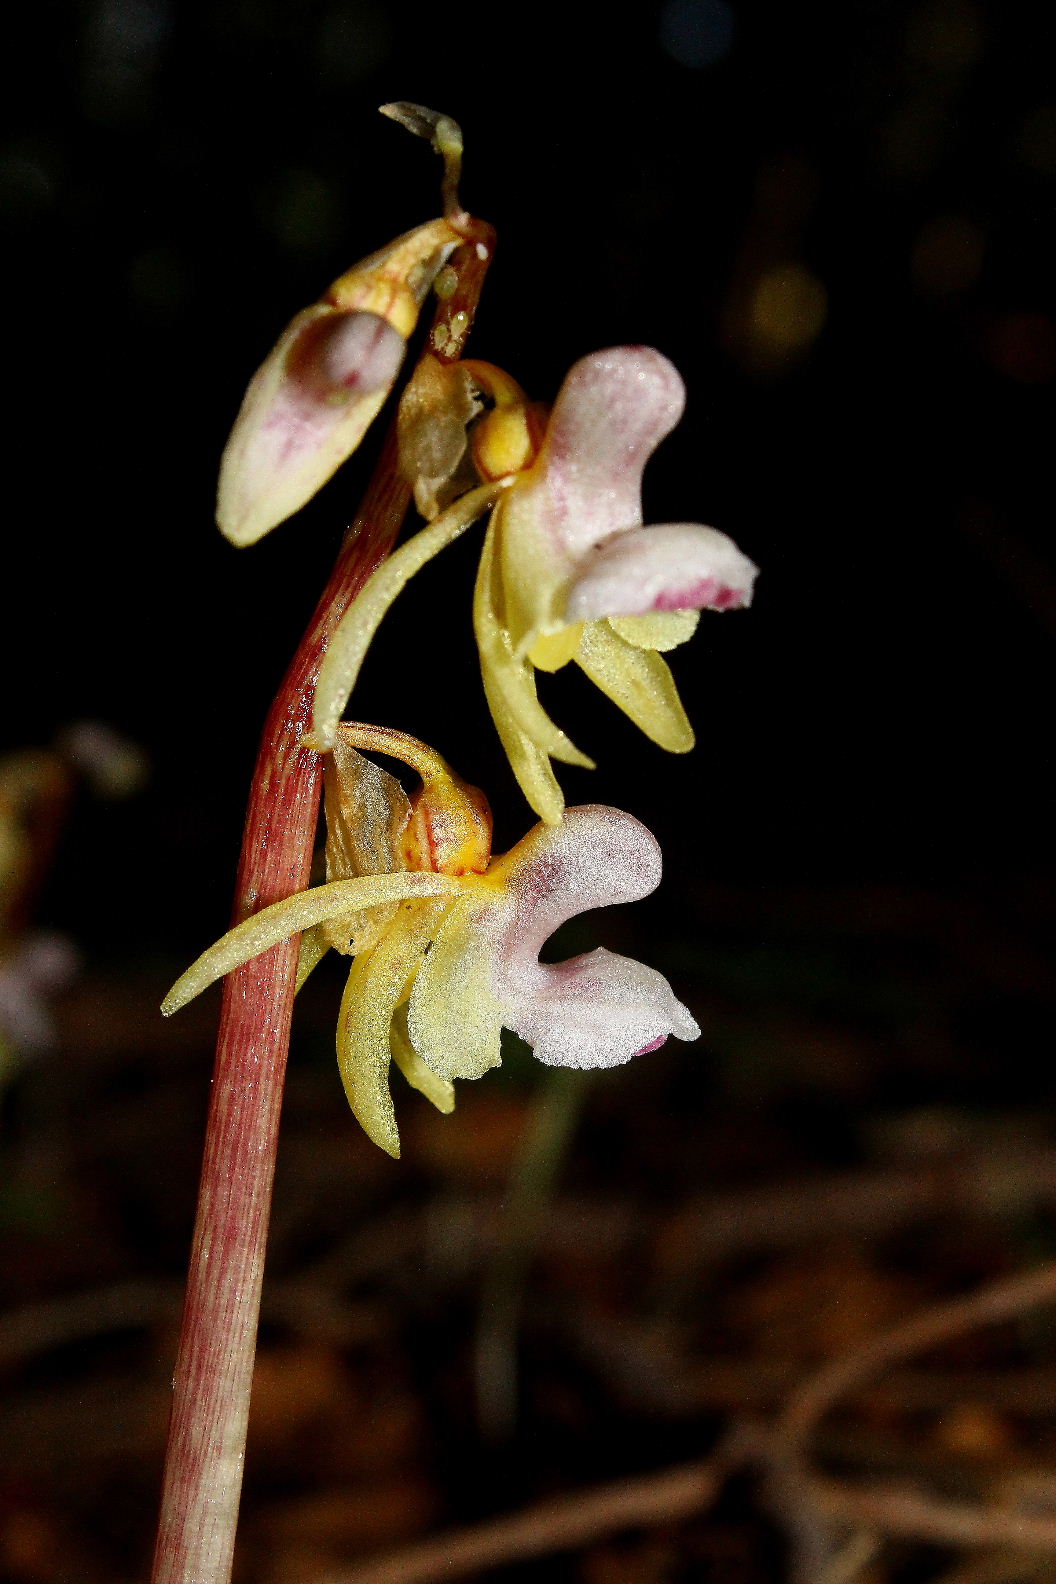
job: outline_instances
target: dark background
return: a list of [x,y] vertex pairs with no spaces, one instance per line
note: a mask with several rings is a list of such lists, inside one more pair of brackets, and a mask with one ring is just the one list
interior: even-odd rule
[[[152,1008],[179,968],[226,925],[249,775],[262,719],[364,487],[376,436],[303,513],[250,551],[227,546],[211,523],[216,464],[247,379],[288,319],[354,261],[437,212],[439,166],[429,149],[374,113],[386,99],[421,101],[457,117],[466,137],[464,203],[497,227],[500,244],[470,348],[549,400],[573,360],[606,344],[648,342],[674,360],[688,384],[687,414],[646,473],[646,520],[703,520],[728,532],[762,569],[752,612],[704,620],[673,663],[700,745],[684,760],[654,749],[569,670],[545,686],[544,700],[601,768],[561,773],[570,800],[617,802],[656,830],[668,861],[662,892],[626,916],[587,922],[572,949],[606,938],[664,968],[704,1024],[705,1038],[594,1085],[585,1130],[601,1187],[674,1203],[714,1186],[873,1160],[883,1128],[928,1116],[955,1145],[996,1112],[1047,1130],[1051,1100],[1051,648],[1056,619],[1050,493],[1056,341],[1052,296],[1056,120],[1051,27],[1042,10],[987,0],[870,0],[782,7],[694,0],[634,6],[625,22],[595,7],[90,0],[23,8],[5,27],[0,174],[7,405],[4,749],[48,744],[65,723],[106,720],[145,749],[150,784],[123,804],[77,798],[35,921],[72,936],[86,966],[59,1012],[61,1044],[6,1095],[10,1303],[144,1271],[176,1281],[188,1236],[215,1001],[160,1032]],[[478,532],[420,574],[387,621],[364,673],[355,713],[423,735],[493,798],[501,848],[530,822],[484,712],[468,616]],[[346,1141],[351,1124],[328,1065],[336,975],[309,1006],[295,1054],[321,1085],[312,1127]],[[667,1457],[664,1439],[592,1449],[555,1484]],[[97,1555],[139,1554],[157,1451],[138,1506]],[[401,1181],[427,1196],[448,1170],[421,1140]],[[361,1169],[373,1204],[410,1192],[384,1164]],[[481,1507],[514,1505],[521,1487],[483,1477]],[[493,1091],[528,1103],[537,1075],[527,1064]],[[501,1142],[483,1176],[501,1186],[510,1153]],[[68,1232],[69,1268],[56,1255],[56,1214]],[[449,1490],[433,1515],[473,1508]]]
[[[1054,615],[1045,490],[1056,332],[1046,313],[1056,114],[1045,92],[1051,57],[1031,10],[945,2],[760,9],[693,0],[634,9],[628,23],[545,5],[517,24],[488,10],[112,0],[24,14],[5,68],[9,132],[0,169],[7,233],[11,592],[7,740],[45,741],[54,722],[102,715],[146,745],[157,768],[152,794],[108,835],[100,866],[61,901],[77,933],[128,934],[127,876],[144,864],[165,874],[157,929],[182,949],[221,908],[258,724],[365,478],[369,448],[299,520],[250,552],[232,551],[210,527],[215,464],[247,377],[288,317],[353,260],[436,211],[437,166],[427,149],[373,114],[387,97],[435,101],[465,124],[465,202],[497,225],[501,244],[471,350],[507,366],[535,396],[550,398],[575,357],[620,340],[653,343],[676,362],[689,386],[688,414],[647,475],[647,518],[707,520],[733,535],[763,568],[753,615],[704,627],[675,663],[702,745],[685,763],[663,757],[563,676],[550,696],[603,763],[598,776],[567,778],[571,797],[621,800],[695,855],[670,884],[670,908],[690,868],[697,880],[934,877],[979,886],[1035,875],[1044,859],[1050,751],[1042,679]],[[487,735],[465,617],[469,546],[424,576],[386,632],[357,707],[433,738],[467,773],[486,780],[510,834],[523,822]],[[769,272],[793,266],[825,294],[816,335],[785,352],[751,330],[752,301]]]

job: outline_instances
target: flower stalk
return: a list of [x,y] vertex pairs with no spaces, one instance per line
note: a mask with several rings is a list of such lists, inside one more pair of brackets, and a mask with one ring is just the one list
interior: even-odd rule
[[[299,937],[293,937],[248,962],[225,981],[197,1211],[178,1354],[152,1584],[226,1584],[231,1574],[281,1105],[295,985]],[[410,486],[400,477],[393,429],[326,588],[269,712],[251,786],[235,896],[234,923],[308,886],[321,792],[321,758],[301,742],[311,720],[316,680],[326,648],[342,616],[395,542],[410,500]],[[459,214],[460,244],[447,265],[445,286],[427,343],[433,356],[445,364],[461,357],[495,245],[491,227]]]

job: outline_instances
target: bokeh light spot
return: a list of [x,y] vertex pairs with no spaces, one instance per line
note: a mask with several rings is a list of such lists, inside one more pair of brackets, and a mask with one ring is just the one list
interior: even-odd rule
[[827,294],[824,286],[803,264],[791,263],[769,269],[760,278],[752,295],[750,313],[751,338],[758,348],[780,356],[802,351],[814,341],[824,324],[827,312]]

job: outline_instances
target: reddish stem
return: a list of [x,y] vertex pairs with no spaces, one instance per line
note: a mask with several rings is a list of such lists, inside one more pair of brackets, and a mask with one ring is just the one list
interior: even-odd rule
[[[225,980],[197,1213],[174,1383],[174,1394],[152,1584],[223,1584],[230,1578],[244,1457],[251,1382],[299,942],[298,936],[264,953]],[[369,576],[390,551],[409,504],[410,490],[399,476],[393,429],[320,602],[268,715],[251,787],[236,890],[234,922],[298,891],[309,883],[321,784],[321,757],[299,745],[309,723],[318,668],[336,625]],[[473,220],[463,229],[466,241],[450,261],[459,279],[455,292],[438,306],[430,347],[445,362],[461,357],[495,241],[490,227]]]

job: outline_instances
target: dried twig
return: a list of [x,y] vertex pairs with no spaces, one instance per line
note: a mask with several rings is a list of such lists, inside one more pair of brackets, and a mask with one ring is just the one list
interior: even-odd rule
[[622,1481],[530,1507],[518,1513],[450,1533],[343,1571],[319,1577],[314,1584],[428,1584],[434,1580],[459,1578],[486,1568],[579,1547],[623,1530],[685,1519],[712,1504],[738,1452],[732,1441],[724,1444],[708,1459],[638,1479]]
[[1024,1275],[990,1284],[975,1294],[931,1307],[832,1360],[802,1384],[791,1397],[781,1418],[781,1430],[792,1448],[801,1447],[817,1423],[834,1403],[884,1368],[904,1357],[930,1349],[968,1330],[1009,1320],[1038,1305],[1056,1301],[1056,1261]]

